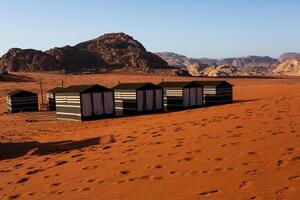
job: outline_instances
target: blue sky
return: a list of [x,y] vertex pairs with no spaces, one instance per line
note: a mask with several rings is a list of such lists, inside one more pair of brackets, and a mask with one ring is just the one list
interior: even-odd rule
[[209,57],[216,58],[252,55],[267,55],[276,57],[285,52],[300,52],[300,14],[299,10],[300,0],[187,0],[183,1],[175,0],[154,0],[148,1],[136,0],[15,0],[0,0],[0,6],[1,10],[0,15],[1,22],[0,31],[0,55],[4,54],[11,47],[32,48],[45,50],[55,46],[74,45],[79,42],[94,38],[105,33],[116,32],[124,32],[132,36],[139,41],[150,51],[156,52],[161,51],[170,51],[186,55],[190,57]]

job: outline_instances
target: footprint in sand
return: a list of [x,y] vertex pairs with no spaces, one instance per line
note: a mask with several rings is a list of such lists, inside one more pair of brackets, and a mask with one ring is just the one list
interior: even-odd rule
[[177,171],[171,171],[168,173],[173,175],[177,173]]
[[162,176],[153,176],[155,177],[150,177],[151,180],[155,180],[155,181],[164,179],[164,177]]
[[74,154],[76,155],[72,155],[71,158],[76,158],[82,156],[84,154]]
[[37,170],[32,170],[27,172],[26,174],[28,175],[32,175],[45,170],[40,169],[35,169]]
[[32,192],[27,195],[31,196],[34,196],[35,194],[35,192]]
[[191,161],[195,158],[191,157],[185,157],[179,160],[176,161],[178,162],[187,161]]
[[30,179],[25,177],[21,179],[16,182],[17,183],[19,184],[27,182],[27,181]]
[[61,185],[62,184],[58,182],[57,183],[53,183],[50,185],[56,187]]
[[84,160],[86,158],[84,157],[78,159],[74,162],[80,162]]
[[130,170],[123,170],[119,172],[121,173],[120,174],[124,175],[128,175],[130,172]]
[[288,178],[288,180],[292,180],[300,178],[300,175],[294,175],[296,176],[292,176]]
[[256,173],[260,170],[256,169],[252,169],[254,170],[249,170],[244,173],[246,175],[253,175],[258,174]]
[[248,188],[250,183],[249,181],[242,181],[242,182],[239,186],[240,189]]
[[206,196],[214,194],[219,192],[219,190],[214,189],[212,190],[211,190],[199,193],[200,196]]
[[18,194],[14,194],[16,195],[12,195],[7,198],[9,199],[17,199],[22,195]]
[[81,191],[88,191],[92,189],[89,187],[84,187],[86,188],[82,188]]
[[55,165],[58,166],[63,165],[69,162],[63,160],[61,161],[57,161]]

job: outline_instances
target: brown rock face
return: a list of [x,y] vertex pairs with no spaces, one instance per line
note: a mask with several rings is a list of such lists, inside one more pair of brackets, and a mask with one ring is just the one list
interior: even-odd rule
[[146,50],[142,44],[135,40],[130,36],[123,33],[117,33],[113,34],[106,34],[95,39],[78,44],[76,47],[84,51],[95,53],[102,57],[106,62],[116,67],[124,67],[127,69],[138,69],[142,71],[147,71],[151,69],[163,68],[167,66],[166,62],[156,55],[146,51]]
[[60,65],[58,61],[53,57],[41,51],[30,49],[24,49],[24,50],[17,48],[13,48],[8,51],[5,55],[0,58],[0,67],[2,71],[27,71],[31,72],[36,71],[47,71],[60,68]]
[[47,51],[45,52],[48,54],[54,57],[61,65],[65,70],[72,71],[76,71],[81,69],[88,68],[86,69],[93,67],[97,69],[98,68],[102,66],[106,66],[108,65],[101,57],[94,53],[83,51],[75,47],[67,46],[60,48],[54,48]]
[[147,72],[152,70],[165,68],[169,65],[165,61],[156,55],[146,51],[143,45],[129,36],[123,33],[114,33],[110,34],[106,34],[95,39],[81,43],[73,47],[67,46],[60,48],[54,48],[44,52],[35,50],[10,49],[5,55],[0,58],[0,69],[3,71],[43,71],[56,70],[79,71],[89,69],[123,69],[129,71],[136,71]]

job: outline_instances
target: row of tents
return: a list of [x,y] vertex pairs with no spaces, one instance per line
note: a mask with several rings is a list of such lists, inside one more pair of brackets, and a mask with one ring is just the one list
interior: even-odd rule
[[[199,107],[224,104],[232,102],[232,84],[225,81],[192,81],[188,82],[162,82],[158,84],[148,83],[120,83],[113,88],[109,88],[99,85],[75,85],[65,88],[54,88],[47,92],[47,98],[49,110],[55,110],[58,119],[81,120],[87,120],[124,115],[130,115],[146,113],[168,111],[195,108]],[[21,90],[17,90],[12,92],[8,93],[7,100],[8,111],[12,113],[30,111],[39,111],[38,100],[38,95],[32,92]]]

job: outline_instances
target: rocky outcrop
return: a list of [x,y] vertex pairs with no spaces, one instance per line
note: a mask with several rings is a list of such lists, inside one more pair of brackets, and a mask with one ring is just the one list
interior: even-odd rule
[[205,67],[213,65],[216,65],[218,61],[217,59],[201,58],[198,59],[194,58],[189,58],[185,56],[178,54],[170,52],[159,52],[155,54],[159,56],[163,59],[170,65],[172,66],[183,67],[187,67],[191,65],[196,66],[201,66]]
[[67,46],[60,48],[54,48],[44,52],[31,49],[21,50],[23,49],[10,49],[5,55],[0,58],[0,69],[3,71],[50,71],[57,70],[78,71],[90,69],[107,69],[111,70],[118,69],[143,72],[148,72],[155,69],[161,69],[168,68],[168,64],[158,56],[147,51],[143,45],[129,36],[123,33],[113,33],[111,34],[106,34],[95,39],[80,43],[74,46]]
[[106,34],[95,39],[81,43],[74,47],[81,49],[80,50],[96,54],[109,64],[118,68],[134,69],[138,69],[142,71],[148,71],[154,69],[163,68],[167,66],[167,62],[166,62],[158,56],[147,51],[143,45],[129,36],[123,33],[119,33],[115,34]]
[[184,68],[191,72],[190,75],[199,75],[201,71],[207,67],[212,66],[218,66],[223,65],[236,67],[237,69],[245,74],[253,74],[257,75],[270,73],[279,63],[279,60],[269,57],[251,56],[236,58],[226,58],[218,60],[219,59],[200,58],[198,59],[185,57],[185,56],[169,52],[165,52],[161,53],[155,53],[158,55],[166,61],[167,61],[169,65],[176,66],[184,69]]
[[84,70],[90,68],[95,68],[95,69],[103,67],[108,65],[101,57],[96,54],[78,49],[79,48],[68,46],[64,46],[66,47],[58,48],[54,48],[47,51],[45,52],[48,54],[52,56],[59,62],[61,66],[63,66],[64,70],[71,71],[76,71],[81,69]]
[[24,49],[14,48],[12,49],[11,49],[4,55],[0,58],[0,63],[1,71],[24,71],[28,72],[41,71],[48,71],[54,69],[61,69],[61,66],[59,62],[52,56],[44,52],[36,50],[30,49]]
[[286,61],[287,60],[300,60],[300,53],[286,53],[282,54],[279,58],[279,61],[282,62]]
[[246,56],[248,57],[232,58],[228,58],[222,59],[218,61],[218,65],[225,65],[223,64],[234,66],[240,68],[238,69],[243,68],[247,69],[247,67],[257,67],[258,69],[261,67],[269,69],[269,71],[270,71],[279,64],[279,61],[277,59],[266,56],[262,57],[263,56]]
[[279,64],[273,71],[272,70],[273,74],[278,75],[297,76],[300,76],[300,60],[286,60]]
[[211,66],[206,68],[200,72],[199,71],[200,76],[215,77],[230,77],[234,76],[249,75],[247,74],[242,72],[237,69],[236,67],[228,65],[221,65],[219,66]]

